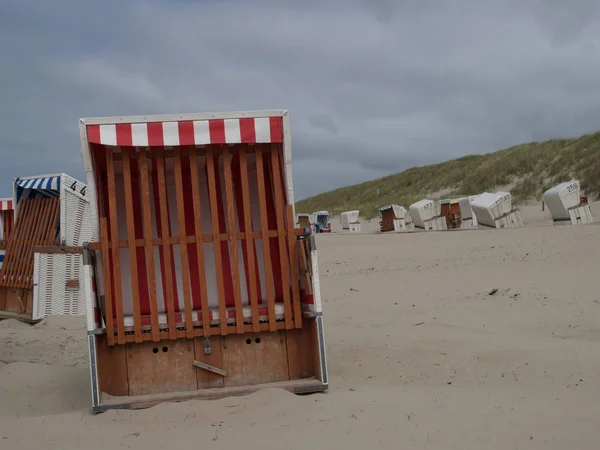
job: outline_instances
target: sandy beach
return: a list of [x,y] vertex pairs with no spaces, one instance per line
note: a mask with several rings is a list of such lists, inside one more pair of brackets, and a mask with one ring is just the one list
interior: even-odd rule
[[[330,388],[327,393],[300,397],[281,390],[266,390],[244,397],[161,405],[141,411],[116,411],[92,415],[84,318],[49,318],[33,326],[10,320],[0,322],[0,449],[58,448],[63,450],[120,448],[149,449],[199,448],[265,450],[321,448],[458,449],[598,449],[600,309],[598,270],[600,263],[600,225],[554,227],[537,204],[522,208],[526,229],[414,233],[318,235]],[[363,231],[376,231],[378,221],[363,222]],[[600,215],[600,207],[595,203],[592,212]]]

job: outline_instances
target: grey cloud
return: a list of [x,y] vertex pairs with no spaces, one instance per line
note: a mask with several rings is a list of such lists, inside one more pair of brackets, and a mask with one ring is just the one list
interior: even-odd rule
[[[190,1],[138,0],[127,2],[106,0],[100,8],[72,0],[41,2],[32,0],[6,0],[0,7],[0,82],[9,89],[0,89],[0,149],[4,158],[0,170],[0,179],[9,180],[16,175],[64,171],[83,178],[78,139],[77,118],[87,116],[283,108],[291,110],[296,198],[397,172],[413,165],[437,162],[470,153],[488,152],[525,141],[575,135],[598,129],[600,94],[596,87],[600,74],[600,9],[596,1],[522,0],[459,1],[325,0]],[[0,186],[0,196],[9,193],[9,181]]]

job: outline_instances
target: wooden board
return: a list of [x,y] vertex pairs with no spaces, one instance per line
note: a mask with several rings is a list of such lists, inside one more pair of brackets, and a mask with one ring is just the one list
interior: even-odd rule
[[222,345],[223,369],[229,373],[224,382],[226,387],[258,384],[289,380],[289,376],[285,332],[275,332],[249,333],[243,335],[230,335],[222,338]]
[[97,366],[99,387],[100,391],[113,396],[125,396],[129,394],[129,390],[127,374],[127,351],[126,346],[109,346],[105,335],[100,335],[95,338],[96,342]]
[[31,316],[33,309],[33,298],[31,289],[22,289],[6,288],[5,311],[12,313],[23,314]]
[[4,262],[0,271],[0,285],[13,288],[28,289],[33,288],[33,267],[34,257],[33,248],[37,245],[50,245],[55,243],[58,230],[60,203],[59,198],[39,198],[35,199],[25,199],[20,202],[20,209],[15,227],[16,231],[8,239]]
[[311,377],[316,375],[318,364],[318,358],[314,358],[315,352],[318,356],[318,342],[316,337],[315,320],[305,320],[302,329],[290,330],[286,331],[287,348],[290,380],[297,380]]
[[5,311],[6,309],[6,297],[7,291],[9,288],[4,287],[0,287],[0,311]]
[[131,396],[172,392],[185,392],[197,389],[197,370],[192,364],[195,357],[194,340],[183,339],[165,340],[157,342],[150,342],[127,344],[127,364],[129,384],[129,392]]
[[[195,338],[195,358],[196,360],[218,368],[223,368],[221,339],[218,335],[210,338],[211,348],[212,352],[209,356],[204,353],[204,337]],[[204,370],[196,368],[197,384],[198,389],[216,388],[224,386],[224,378],[217,374]]]
[[304,217],[299,217],[298,221],[298,225],[301,229],[310,228],[310,222],[309,217],[303,216]]

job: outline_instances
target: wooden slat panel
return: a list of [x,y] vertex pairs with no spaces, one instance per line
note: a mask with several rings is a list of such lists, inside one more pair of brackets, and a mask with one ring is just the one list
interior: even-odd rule
[[300,268],[303,274],[302,277],[304,279],[304,283],[307,295],[312,295],[312,285],[310,275],[310,271],[308,261],[307,249],[305,245],[305,239],[301,239],[303,240],[297,241],[297,247],[298,251]]
[[221,328],[222,335],[228,335],[227,322],[226,302],[222,269],[222,258],[220,245],[216,244],[219,240],[219,224],[217,200],[217,189],[215,177],[215,163],[212,149],[208,148],[206,152],[207,176],[212,227],[214,247],[215,264],[216,272]]
[[142,342],[141,317],[139,278],[137,263],[137,250],[135,244],[135,227],[133,211],[137,205],[134,206],[132,191],[131,167],[129,153],[128,149],[123,148],[122,151],[122,159],[124,182],[124,192],[126,211],[126,220],[127,236],[129,252],[130,275],[134,318],[135,342]]
[[27,256],[27,244],[35,230],[33,223],[33,218],[40,217],[40,222],[44,222],[44,216],[41,215],[46,212],[42,208],[44,204],[40,198],[38,203],[37,201],[33,200],[22,201],[27,203],[27,209],[22,212],[26,213],[22,217],[20,228],[22,228],[21,236],[18,242],[16,242],[15,250],[13,250],[15,257],[11,264],[13,268],[11,271],[11,277],[14,287],[22,288],[23,284],[23,273],[25,260]]
[[[209,327],[209,335],[214,336],[219,335],[224,336],[221,327]],[[227,334],[237,334],[237,325],[227,325]],[[185,330],[176,330],[176,339],[187,339]],[[267,331],[271,331],[269,323],[260,323],[260,332]],[[275,330],[284,330],[286,327],[285,322],[281,321],[282,322],[276,322],[275,326]],[[168,331],[160,331],[159,335],[162,340],[170,339],[170,335]],[[250,333],[253,331],[252,324],[244,324],[244,333]],[[203,332],[202,328],[194,328],[194,337],[203,336]],[[134,335],[126,335],[125,339],[127,343],[134,342]],[[148,341],[152,339],[150,334],[145,333],[143,336],[144,341]]]
[[29,221],[27,225],[27,233],[22,250],[22,254],[19,259],[18,274],[18,287],[23,288],[29,287],[29,281],[28,277],[30,265],[33,266],[33,242],[45,242],[47,228],[50,223],[52,212],[49,202],[43,201],[44,202],[34,204],[32,213]]
[[173,272],[171,252],[171,247],[167,240],[170,236],[169,223],[169,215],[167,197],[167,193],[165,169],[165,160],[162,152],[157,152],[156,160],[159,198],[159,210],[156,214],[160,214],[161,220],[161,227],[163,239],[164,275],[163,283],[166,285],[167,301],[168,309],[167,318],[169,329],[169,333],[170,339],[176,339],[175,326],[176,326],[174,300]]
[[[197,165],[197,149],[193,148],[190,154],[190,163],[193,203],[194,215],[194,228],[196,236],[202,236],[202,226],[201,197],[199,179]],[[203,242],[200,240],[196,240],[196,250],[198,265],[198,273],[200,282],[201,306],[203,312],[207,312],[209,307],[208,304],[208,297],[204,253]],[[203,334],[209,337],[210,319],[209,314],[203,313]],[[208,236],[212,239],[212,235]]]
[[[26,266],[29,252],[30,254],[29,244],[34,237],[37,231],[41,231],[42,228],[46,227],[49,221],[49,213],[50,211],[48,203],[43,201],[43,199],[39,199],[39,202],[32,201],[27,216],[23,217],[23,229],[24,227],[23,239],[18,248],[19,250],[17,254],[16,267],[14,274],[15,280],[15,287],[22,288],[27,287],[25,283]],[[40,227],[35,227],[36,218],[39,218]]]
[[231,267],[236,317],[236,322],[239,334],[243,332],[244,319],[242,307],[238,253],[238,250],[236,237],[237,229],[235,214],[235,199],[233,193],[233,180],[231,164],[231,157],[227,146],[225,146],[223,154],[224,162],[224,177],[225,183],[226,205],[230,253],[232,262]]
[[25,200],[21,202],[19,213],[21,213],[17,218],[16,230],[13,234],[12,239],[8,240],[4,263],[1,272],[2,276],[1,278],[3,286],[10,286],[14,279],[15,275],[15,270],[17,266],[19,248],[17,244],[23,240],[23,234],[27,231],[23,225],[23,218],[28,215],[28,211],[30,207],[29,201]]
[[283,299],[285,311],[285,317],[286,327],[289,329],[293,328],[291,303],[290,294],[290,263],[291,257],[287,258],[288,254],[286,242],[284,218],[284,205],[283,190],[278,150],[278,145],[272,145],[271,158],[271,165],[273,184],[273,189],[278,235],[278,241],[283,289]]
[[118,242],[118,216],[116,202],[115,174],[113,156],[112,150],[107,148],[106,153],[107,179],[108,197],[110,221],[110,228],[112,256],[112,264],[115,290],[115,294],[117,341],[120,345],[125,342],[124,328],[123,303],[120,258]]
[[261,230],[266,283],[268,311],[270,331],[275,331],[276,327],[275,304],[274,282],[272,269],[272,265],[270,257],[270,245],[268,233],[268,225],[265,186],[265,182],[263,160],[263,152],[256,152],[257,179],[259,203]]
[[60,209],[60,203],[58,198],[40,198],[36,199],[25,199],[20,202],[17,220],[17,228],[8,241],[6,247],[5,259],[0,276],[0,286],[22,289],[31,289],[33,284],[34,247],[38,245],[49,245],[55,243],[58,230],[58,217]]
[[109,346],[114,345],[114,325],[113,312],[112,289],[110,269],[109,249],[108,230],[107,220],[106,217],[101,217],[100,222],[100,242],[102,246],[101,255],[102,253],[102,263],[104,283],[104,295],[105,303],[104,307],[106,319],[107,340]]
[[[162,246],[165,242],[169,244],[174,245],[179,243],[179,237],[169,237],[165,238],[152,238],[150,243],[154,246]],[[199,236],[187,236],[186,239],[187,244],[194,244],[198,242],[213,242],[213,235],[204,234]],[[218,241],[220,242],[229,240],[228,234],[222,233],[218,235]],[[144,247],[146,243],[145,239],[136,239],[135,242],[136,247]],[[244,241],[246,240],[246,233],[237,232],[236,235],[236,239]],[[262,238],[262,232],[251,232],[251,239],[258,239]],[[129,244],[127,240],[118,241],[119,248],[128,248]],[[278,236],[276,229],[267,231],[267,236],[271,238]],[[100,243],[90,243],[88,247],[92,250],[96,250],[100,248]],[[296,228],[295,233],[296,237],[304,235]]]
[[[0,282],[3,286],[7,286],[11,280],[13,263],[12,262],[14,251],[12,249],[20,238],[22,231],[18,226],[13,234],[11,239],[7,239],[5,258],[2,269],[0,271]],[[19,218],[17,216],[17,222],[19,222]]]
[[258,305],[258,287],[256,281],[257,268],[255,262],[255,253],[253,233],[253,226],[252,222],[248,175],[247,158],[246,152],[242,150],[239,155],[241,189],[242,193],[242,201],[245,230],[245,241],[248,264],[249,288],[249,299],[251,306],[253,331],[258,332],[260,327],[260,323]]
[[287,217],[287,232],[290,266],[294,318],[295,328],[302,328],[302,315],[300,298],[298,260],[296,241],[297,242],[294,232],[294,223],[293,210],[291,205],[286,205]]
[[154,256],[151,209],[150,207],[151,203],[148,167],[148,163],[145,149],[139,153],[139,166],[141,182],[142,205],[144,236],[144,245],[146,249],[146,259],[149,283],[149,294],[152,329],[152,341],[159,341],[158,314],[157,310],[158,306]]
[[186,239],[187,234],[185,217],[182,174],[181,161],[181,152],[175,152],[174,161],[175,182],[176,192],[176,201],[178,220],[180,253],[182,268],[182,275],[185,311],[186,323],[185,322],[186,334],[189,339],[193,338],[192,312],[191,285],[189,267],[188,249]]
[[[50,220],[45,230],[46,231],[45,236],[42,241],[43,244],[50,244],[57,243],[57,236],[59,228],[60,212],[60,201],[57,199],[52,199],[54,200],[51,204]],[[32,242],[29,250],[30,254],[29,261],[27,268],[27,286],[33,286],[34,259],[33,248],[37,241]]]

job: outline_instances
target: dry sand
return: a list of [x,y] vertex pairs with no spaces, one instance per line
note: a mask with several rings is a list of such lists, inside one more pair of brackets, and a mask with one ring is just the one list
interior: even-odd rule
[[514,230],[346,235],[319,235],[318,240],[326,325],[326,337],[331,387],[327,393],[300,397],[281,390],[266,390],[244,397],[160,405],[143,411],[115,411],[92,416],[84,321],[74,318],[50,318],[34,327],[13,321],[0,322],[0,449],[55,448],[65,450],[120,448],[145,449],[204,448],[289,449],[325,448],[454,449],[599,449],[600,303],[598,269],[600,262],[600,225],[567,227],[540,226]]

